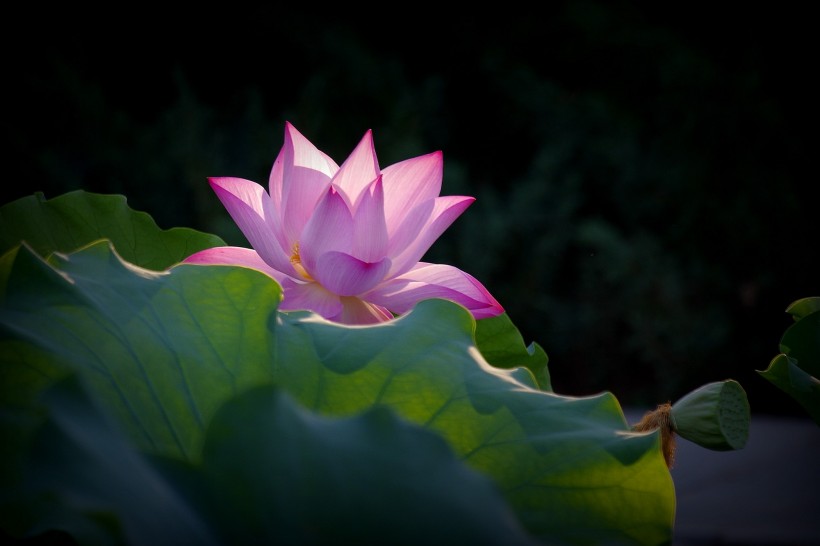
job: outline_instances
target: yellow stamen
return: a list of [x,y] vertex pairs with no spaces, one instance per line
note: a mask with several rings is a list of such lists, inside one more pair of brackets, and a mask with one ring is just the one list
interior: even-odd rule
[[301,264],[301,260],[299,252],[299,243],[297,240],[293,245],[290,260],[295,269],[301,276],[307,280],[312,281],[314,280]]

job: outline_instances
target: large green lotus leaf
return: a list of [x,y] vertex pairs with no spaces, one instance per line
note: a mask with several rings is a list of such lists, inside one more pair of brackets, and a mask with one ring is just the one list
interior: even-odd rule
[[45,391],[41,399],[47,415],[42,426],[38,427],[24,471],[25,495],[43,515],[34,528],[27,530],[32,534],[52,528],[68,531],[80,544],[196,544],[205,546],[218,544],[207,519],[193,508],[185,495],[178,491],[120,431],[118,426],[94,400],[86,394],[75,376],[70,376]]
[[522,527],[493,482],[463,464],[440,436],[397,417],[391,409],[380,404],[356,416],[337,418],[322,417],[296,404],[290,396],[273,386],[262,386],[231,399],[218,411],[207,432],[202,461],[183,482],[190,486],[189,495],[218,526],[225,544],[277,543],[294,544],[491,544],[504,545],[537,543]]
[[152,270],[164,270],[199,250],[225,244],[221,238],[186,228],[160,229],[148,214],[128,208],[125,196],[97,194],[78,190],[47,200],[41,192],[0,206],[0,254],[4,254],[24,241],[42,257],[57,252],[69,253],[100,239],[109,239],[123,258],[129,262]]
[[[506,313],[497,316],[476,321],[476,342],[482,354],[486,360],[496,367],[509,369],[524,366],[531,372],[536,380],[536,385],[547,392],[552,390],[549,373],[547,368],[548,358],[541,346],[534,342],[525,347],[523,338]],[[519,379],[527,380],[523,373]]]
[[[259,272],[241,267],[181,265],[164,272],[147,271],[121,261],[107,244],[99,243],[48,264],[24,247],[4,263],[0,324],[9,338],[29,342],[34,349],[52,354],[55,364],[79,373],[136,445],[149,453],[200,464],[206,428],[219,408],[233,396],[259,385],[276,384],[309,410],[328,416],[354,416],[384,404],[399,416],[442,436],[459,459],[493,479],[526,529],[546,542],[559,544],[618,543],[660,544],[670,542],[674,510],[674,489],[655,433],[632,433],[615,398],[608,393],[578,399],[543,391],[517,379],[521,369],[505,370],[490,366],[474,344],[475,319],[461,306],[441,300],[425,300],[399,319],[373,326],[343,326],[306,312],[278,313],[281,290],[276,282]],[[12,382],[23,373],[13,369],[4,375]]]
[[230,399],[217,413],[207,429],[202,464],[190,464],[142,455],[73,376],[47,390],[41,398],[49,416],[38,430],[26,468],[27,496],[41,499],[50,495],[47,515],[29,534],[50,528],[64,529],[82,544],[259,544],[419,544],[434,541],[446,544],[537,544],[522,528],[492,481],[459,462],[441,437],[398,418],[383,405],[353,418],[334,419],[318,416],[302,408],[272,385],[259,387]]
[[[96,389],[106,393],[107,404],[145,449],[192,459],[198,454],[205,422],[227,398],[248,387],[271,380],[269,337],[266,318],[281,300],[281,288],[271,278],[250,269],[219,267],[216,275],[202,267],[187,266],[185,276],[142,269],[122,261],[107,242],[101,241],[69,256],[53,255],[51,261],[63,266],[64,272],[51,267],[25,246],[8,254],[16,256],[5,287],[0,288],[4,297],[0,325],[10,338],[31,339],[37,347],[54,355],[53,363],[82,372]],[[10,382],[3,389],[13,391],[18,387]],[[48,370],[49,377],[60,373],[59,368]],[[27,365],[21,373],[32,376]]]

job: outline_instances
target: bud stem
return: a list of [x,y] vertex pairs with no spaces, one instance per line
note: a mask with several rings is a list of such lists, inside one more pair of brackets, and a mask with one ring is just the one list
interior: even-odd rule
[[632,427],[632,431],[643,432],[660,429],[662,448],[664,458],[669,469],[673,468],[676,446],[676,441],[671,412],[671,403],[667,402],[658,406],[657,409],[645,413],[641,420]]

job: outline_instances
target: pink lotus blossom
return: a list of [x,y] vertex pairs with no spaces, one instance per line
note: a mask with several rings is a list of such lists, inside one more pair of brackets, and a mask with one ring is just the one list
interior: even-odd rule
[[435,241],[475,199],[467,196],[440,196],[443,171],[442,152],[436,152],[402,161],[380,170],[370,129],[341,167],[298,132],[289,122],[285,124],[284,144],[270,173],[268,192],[256,182],[232,177],[208,178],[211,186],[254,249],[228,246],[207,249],[187,257],[186,263],[239,265],[259,269],[277,280],[285,291],[280,310],[310,310],[330,320],[350,324],[365,324],[386,321],[411,309],[418,301],[430,298],[448,299],[468,308],[477,319],[499,315],[504,310],[483,285],[472,276],[452,266],[419,261]]

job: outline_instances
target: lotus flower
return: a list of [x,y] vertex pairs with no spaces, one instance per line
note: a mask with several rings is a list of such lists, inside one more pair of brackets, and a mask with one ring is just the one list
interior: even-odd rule
[[254,249],[228,246],[208,249],[189,256],[184,263],[241,265],[261,270],[277,280],[284,290],[280,310],[310,310],[330,320],[348,324],[365,324],[387,321],[410,310],[418,301],[430,298],[448,299],[466,307],[477,319],[499,315],[504,309],[476,278],[452,266],[419,261],[435,241],[475,199],[467,196],[440,196],[443,168],[442,152],[435,152],[400,162],[380,170],[370,129],[341,167],[298,132],[289,122],[285,124],[284,144],[270,173],[268,192],[256,182],[232,177],[208,178],[211,186]]

